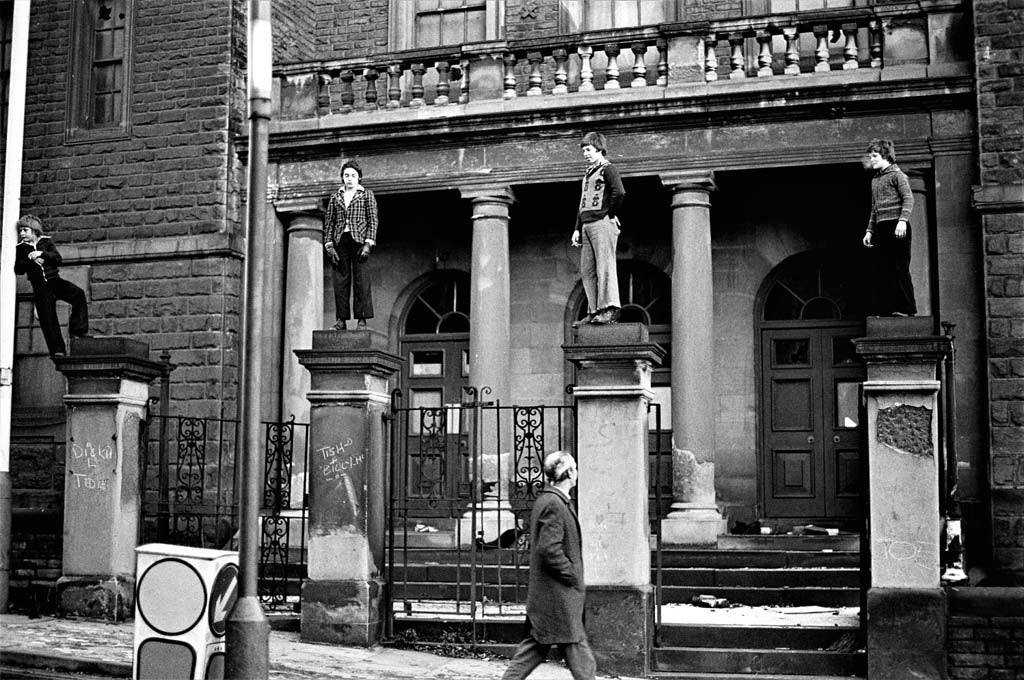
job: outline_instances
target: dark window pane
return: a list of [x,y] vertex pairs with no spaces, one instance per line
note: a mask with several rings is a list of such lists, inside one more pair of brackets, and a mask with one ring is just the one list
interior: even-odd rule
[[856,354],[856,349],[852,338],[848,337],[838,337],[833,339],[833,365],[842,365],[857,364],[859,360]]
[[777,366],[796,365],[809,365],[809,340],[804,338],[798,339],[777,339],[773,340],[773,365]]

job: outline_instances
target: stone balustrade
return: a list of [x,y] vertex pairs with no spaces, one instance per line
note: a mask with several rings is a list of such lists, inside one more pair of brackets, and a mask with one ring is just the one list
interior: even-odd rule
[[675,85],[712,84],[745,79],[764,79],[847,73],[853,70],[958,61],[956,55],[935,53],[945,45],[932,39],[937,29],[950,31],[962,18],[958,3],[941,0],[930,5],[898,4],[773,15],[726,20],[665,24],[650,27],[515,41],[500,41],[386,54],[367,59],[312,62],[282,65],[276,69],[276,118],[293,119],[349,113],[463,105],[476,101],[530,97],[556,97],[640,88],[667,88]]

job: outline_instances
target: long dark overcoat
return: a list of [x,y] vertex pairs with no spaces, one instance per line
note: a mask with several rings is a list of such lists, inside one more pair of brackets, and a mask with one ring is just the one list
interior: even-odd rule
[[553,489],[544,489],[537,497],[531,515],[531,553],[527,612],[534,639],[543,644],[574,643],[584,639],[583,614],[585,598],[584,571],[582,556],[580,526],[574,509],[564,495]]

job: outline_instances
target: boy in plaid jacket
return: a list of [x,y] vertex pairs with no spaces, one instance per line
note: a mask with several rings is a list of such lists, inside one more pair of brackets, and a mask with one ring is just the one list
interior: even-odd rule
[[[333,267],[333,280],[337,321],[332,328],[346,331],[351,310],[357,320],[357,328],[366,328],[366,320],[374,316],[370,275],[366,265],[376,240],[378,225],[378,212],[376,200],[372,192],[361,185],[362,169],[356,161],[348,161],[342,167],[341,173],[343,184],[330,198],[325,219],[324,246],[328,257]],[[349,301],[350,289],[353,297],[351,309]]]

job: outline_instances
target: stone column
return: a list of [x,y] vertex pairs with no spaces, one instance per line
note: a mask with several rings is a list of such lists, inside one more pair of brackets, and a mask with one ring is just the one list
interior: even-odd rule
[[[511,189],[505,186],[463,188],[462,197],[471,200],[473,221],[470,280],[470,308],[469,385],[481,391],[475,396],[483,402],[493,402],[506,406],[511,405],[511,361],[509,209],[514,200]],[[515,527],[515,519],[508,501],[508,481],[512,473],[510,451],[498,451],[510,446],[509,412],[486,409],[480,412],[478,450],[482,458],[475,462],[481,481],[500,481],[490,496],[475,503],[475,529],[485,540],[493,540],[500,532]],[[472,544],[474,524],[472,512],[468,512],[460,519],[459,542],[465,546]]]
[[317,331],[312,334],[312,349],[295,350],[300,364],[310,371],[311,385],[308,397],[311,407],[310,436],[308,577],[301,592],[301,636],[303,640],[372,647],[380,640],[384,618],[384,554],[386,542],[387,440],[383,416],[389,407],[388,377],[400,368],[402,358],[385,352],[387,338],[371,330],[351,331]]
[[715,475],[714,312],[710,220],[710,193],[715,190],[713,172],[698,171],[662,175],[662,182],[671,188],[673,260],[672,273],[672,337],[673,353],[671,371],[673,446],[672,460],[674,500],[670,514],[662,521],[663,542],[672,545],[714,545],[718,535],[726,532],[726,524],[716,504]]
[[72,340],[70,356],[55,358],[58,369],[67,377],[66,457],[62,575],[58,582],[59,608],[63,614],[119,621],[132,617],[134,611],[135,553],[139,535],[140,499],[139,459],[147,443],[141,437],[151,381],[160,375],[162,365],[148,359],[149,345],[124,338],[77,338]]
[[868,676],[896,680],[945,677],[946,603],[941,583],[940,522],[937,457],[942,453],[938,438],[938,368],[949,347],[949,338],[932,335],[934,320],[930,317],[868,317],[866,337],[856,340],[857,351],[868,363],[864,392],[866,404],[869,507],[870,585],[867,596]]
[[[283,343],[280,416],[283,421],[294,417],[296,422],[305,423],[310,420],[310,405],[307,398],[310,382],[309,373],[299,364],[294,351],[312,346],[312,333],[323,325],[324,305],[324,261],[322,216],[309,203],[304,211],[293,212],[287,216],[286,239],[287,262],[285,268]],[[293,461],[292,481],[301,480],[305,473],[303,456],[296,456]],[[296,428],[293,451],[303,451],[305,445],[303,428]],[[293,493],[293,503],[301,503],[301,493]],[[302,488],[300,482],[291,488]],[[298,206],[282,206],[293,209]]]
[[566,358],[577,366],[577,386],[573,389],[577,407],[579,468],[578,511],[582,531],[587,599],[586,619],[588,635],[602,672],[646,676],[652,632],[653,591],[650,582],[650,558],[648,504],[648,405],[653,396],[650,386],[652,364],[660,363],[665,351],[649,342],[647,328],[641,324],[626,323],[607,326],[584,326],[580,330],[576,344],[564,346]]
[[927,176],[923,171],[910,170],[907,174],[914,197],[915,206],[910,220],[912,238],[911,249],[911,277],[914,288],[918,316],[930,316],[932,312],[931,267],[931,249],[932,201]]

